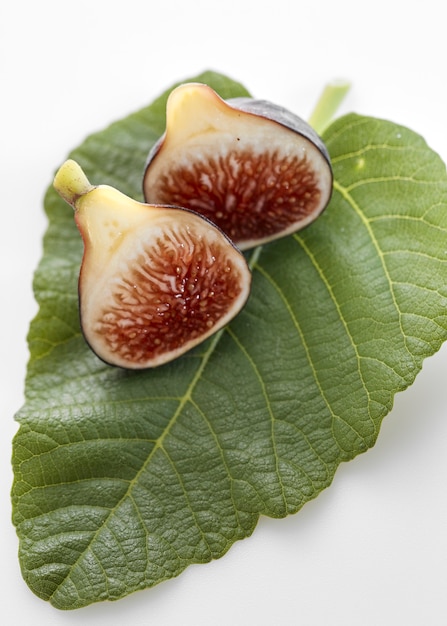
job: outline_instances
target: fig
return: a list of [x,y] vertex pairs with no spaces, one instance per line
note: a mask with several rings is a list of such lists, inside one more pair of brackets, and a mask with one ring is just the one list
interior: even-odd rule
[[179,205],[198,212],[220,227],[242,251],[297,231],[315,220],[328,204],[332,191],[332,172],[329,155],[323,141],[305,121],[283,108],[267,101],[248,98],[237,98],[226,101],[208,86],[200,83],[186,83],[174,89],[168,98],[166,113],[166,130],[149,153],[143,177],[143,191],[146,202]]
[[75,210],[75,220],[83,239],[84,249],[79,278],[79,299],[81,327],[86,340],[97,356],[107,363],[129,369],[139,369],[155,367],[176,358],[198,344],[224,326],[241,310],[249,295],[251,274],[243,255],[223,232],[203,217],[183,208],[144,204],[128,197],[112,187],[106,185],[92,186],[79,164],[69,159],[61,166],[54,179],[54,188]]

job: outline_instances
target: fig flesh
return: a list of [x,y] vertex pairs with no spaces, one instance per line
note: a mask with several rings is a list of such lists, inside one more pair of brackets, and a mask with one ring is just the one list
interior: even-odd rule
[[149,154],[144,174],[143,189],[146,202],[180,205],[200,213],[215,223],[243,250],[295,232],[312,222],[327,207],[332,191],[332,172],[328,153],[322,140],[306,122],[285,109],[267,101],[241,98],[225,101],[207,85],[189,82],[174,89],[168,98],[166,130]]
[[84,252],[79,279],[79,293],[81,326],[86,340],[95,353],[106,363],[130,369],[155,367],[176,358],[201,342],[229,322],[245,304],[250,290],[251,274],[243,255],[217,227],[199,215],[182,208],[143,204],[106,185],[92,186],[77,163],[70,160],[62,165],[54,180],[54,188],[75,210],[75,220],[84,242]]

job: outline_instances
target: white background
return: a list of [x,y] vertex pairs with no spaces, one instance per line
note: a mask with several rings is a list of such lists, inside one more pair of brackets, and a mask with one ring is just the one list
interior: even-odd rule
[[0,374],[2,409],[0,487],[0,620],[2,624],[109,626],[121,625],[198,626],[302,624],[308,626],[443,625],[447,623],[447,509],[445,484],[447,477],[447,349],[427,361],[414,386],[396,398],[395,408],[386,419],[375,448],[338,470],[333,485],[296,515],[283,520],[262,519],[252,537],[235,545],[225,557],[208,565],[191,567],[177,579],[112,603],[103,603],[73,612],[60,612],[33,595],[21,578],[17,557],[17,539],[10,520],[11,440],[17,428],[12,416],[22,403],[27,358],[26,332],[36,309],[31,287],[32,275],[41,254],[41,239],[46,225],[41,199],[56,167],[86,135],[143,106],[175,82],[209,68],[225,73],[243,82],[254,95],[274,100],[307,118],[325,82],[341,76],[352,81],[352,89],[341,110],[387,118],[415,129],[447,161],[446,43],[444,14],[440,0],[426,0],[422,3],[379,0],[369,3],[350,1],[227,0],[217,3],[207,0],[86,1],[18,0],[0,8],[1,85],[0,98],[1,217],[0,236],[1,323]]

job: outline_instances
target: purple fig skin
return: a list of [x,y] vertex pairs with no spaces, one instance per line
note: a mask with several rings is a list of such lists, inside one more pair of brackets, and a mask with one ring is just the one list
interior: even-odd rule
[[247,113],[251,113],[278,123],[301,135],[313,143],[322,154],[331,168],[330,156],[324,142],[314,129],[304,120],[300,117],[281,106],[265,100],[246,97],[228,99],[227,102],[235,108]]

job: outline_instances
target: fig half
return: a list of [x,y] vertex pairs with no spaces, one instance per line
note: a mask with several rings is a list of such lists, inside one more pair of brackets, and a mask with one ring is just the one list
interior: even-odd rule
[[168,98],[166,130],[149,154],[143,180],[143,191],[146,202],[179,205],[198,212],[216,224],[243,250],[295,232],[315,220],[328,204],[332,190],[332,172],[328,153],[322,140],[306,122],[285,109],[267,101],[241,98],[225,101],[206,85],[198,83],[187,83],[173,90]]
[[229,322],[245,304],[250,290],[251,274],[243,255],[217,227],[202,217],[182,208],[149,205],[135,201],[110,186],[92,186],[78,164],[70,159],[62,165],[54,180],[54,188],[75,210],[75,219],[84,242],[84,251],[79,280],[80,315],[82,329],[86,340],[96,354],[107,363],[130,369],[155,367],[176,358],[201,342]]

